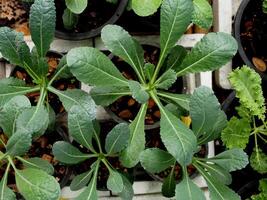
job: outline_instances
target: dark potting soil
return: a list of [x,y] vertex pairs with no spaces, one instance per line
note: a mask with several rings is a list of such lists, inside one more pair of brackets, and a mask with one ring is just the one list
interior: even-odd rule
[[[97,181],[97,188],[100,190],[107,190],[107,188],[106,184],[109,176],[109,172],[106,166],[102,163],[101,162],[100,167],[98,172]],[[107,159],[113,168],[120,172],[124,174],[132,180],[133,180],[133,171],[132,169],[128,169],[122,166],[121,162],[120,162],[118,157],[109,157]],[[105,140],[106,136],[114,127],[117,123],[116,123],[112,121],[103,121],[105,122],[100,122],[100,128],[101,126],[100,135],[100,139],[102,147],[106,146],[105,145]],[[91,165],[97,160],[93,158],[89,160],[87,160],[73,167],[74,170],[73,170],[76,174],[77,175],[90,170],[91,169]],[[90,151],[86,148],[80,145],[76,142],[74,140],[73,145],[76,146],[82,152],[86,153],[90,153]],[[97,145],[95,144],[94,145],[97,152],[98,150]]]
[[243,17],[241,21],[240,32],[241,42],[245,52],[248,58],[254,65],[259,71],[266,73],[267,57],[266,45],[267,43],[267,14],[263,13],[262,8],[262,0],[251,0],[244,11]]
[[[130,121],[134,120],[137,115],[141,105],[133,98],[130,96],[123,96],[109,106],[110,110],[117,116],[122,119],[126,121]],[[129,80],[137,80],[137,76],[136,76],[134,71],[129,64],[124,61],[118,57],[113,57],[112,61],[117,67],[125,78]],[[150,99],[148,103],[148,107],[147,112],[145,119],[145,125],[152,125],[160,121],[160,113],[159,109],[154,100]],[[145,52],[144,55],[145,61],[156,65],[158,61],[160,53],[160,49],[156,47],[148,45],[142,45]],[[178,78],[176,82],[168,90],[169,92],[176,93],[182,93],[183,89],[183,78]]]
[[[63,79],[56,80],[52,85],[54,87],[59,90],[63,91],[69,89],[80,88],[80,82],[75,78],[65,79],[61,78]],[[55,112],[56,114],[61,113],[63,113],[65,110],[62,104],[57,95],[54,94],[50,92],[48,92],[48,97],[49,103]],[[36,85],[34,84],[32,79],[24,69],[20,67],[16,67],[13,71],[11,76],[12,76],[25,81],[27,85],[32,86]],[[54,55],[49,55],[48,59],[49,71],[47,75],[48,79],[51,79],[55,72],[58,65],[60,61],[60,59],[59,55],[52,54]],[[34,92],[26,95],[30,100],[32,104],[32,105],[36,105],[38,101],[40,94],[39,92]]]
[[105,0],[92,0],[88,1],[88,5],[84,12],[79,15],[79,19],[78,23],[74,29],[75,30],[65,30],[62,18],[64,11],[66,7],[65,2],[64,0],[57,0],[55,1],[57,16],[56,25],[56,29],[63,32],[80,33],[88,32],[93,29],[95,29],[101,26],[109,20],[114,14],[117,8],[118,2],[117,4],[109,3]]
[[[53,165],[54,169],[54,173],[53,175],[59,183],[63,186],[65,186],[61,184],[66,184],[66,179],[68,179],[71,172],[69,168],[59,163],[54,157],[52,151],[52,145],[57,141],[58,141],[62,140],[62,136],[57,133],[58,132],[51,132],[53,133],[45,134],[36,140],[32,142],[32,146],[29,150],[23,157],[25,159],[36,157],[41,158],[48,161],[49,163]],[[9,171],[8,180],[8,185],[15,193],[16,191],[17,199],[23,199],[19,193],[18,195],[18,191],[15,182],[15,173],[13,169]],[[18,160],[13,160],[15,164],[18,169],[22,169],[24,168],[22,163]],[[6,168],[6,164],[3,164],[0,168],[0,177],[3,177]],[[0,129],[0,138],[6,143],[8,139],[4,134],[1,128]],[[1,144],[0,148],[2,152],[4,152],[4,148]]]
[[[151,130],[146,130],[146,147],[149,148],[158,148],[163,150],[167,150],[162,142],[160,135],[160,130],[158,129],[153,129]],[[172,169],[172,167],[170,167],[162,172],[152,175],[155,179],[162,180],[167,177],[170,173]],[[177,162],[175,166],[174,173],[175,179],[177,182],[181,180],[182,176],[182,169],[181,167]],[[205,145],[202,145],[199,150],[194,156],[201,158],[205,158],[208,150]],[[187,166],[187,171],[189,175],[189,176],[193,177],[197,172],[196,168],[192,165],[188,165],[190,166]]]

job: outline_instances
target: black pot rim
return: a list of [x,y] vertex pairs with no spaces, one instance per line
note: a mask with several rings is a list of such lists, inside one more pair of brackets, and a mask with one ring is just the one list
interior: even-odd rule
[[235,17],[234,24],[234,36],[237,41],[238,45],[238,51],[240,56],[246,65],[252,68],[259,73],[261,77],[265,80],[267,80],[267,74],[263,73],[257,69],[247,56],[244,49],[242,45],[240,34],[240,30],[242,18],[244,14],[245,10],[246,9],[248,5],[252,0],[242,0],[242,1],[238,9],[237,13]]
[[69,33],[62,31],[56,30],[55,33],[55,37],[66,40],[83,40],[92,38],[98,36],[101,32],[102,28],[106,25],[110,24],[114,24],[121,16],[126,8],[128,3],[128,0],[120,0],[120,1],[116,10],[112,17],[106,22],[101,26],[97,28],[91,30],[87,32],[79,33]]
[[250,190],[255,188],[253,187],[258,187],[259,183],[259,180],[254,180],[252,181],[251,181],[247,183],[238,190],[237,193],[241,196],[242,196],[246,193],[252,191]]

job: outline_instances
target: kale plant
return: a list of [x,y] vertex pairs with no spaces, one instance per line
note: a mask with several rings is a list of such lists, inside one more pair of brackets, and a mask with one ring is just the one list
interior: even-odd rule
[[183,94],[176,94],[168,92],[168,88],[170,88],[177,78],[190,73],[197,73],[217,69],[231,60],[232,56],[237,52],[237,45],[235,40],[231,35],[224,33],[208,33],[189,53],[183,46],[175,46],[176,42],[183,34],[189,25],[192,18],[193,8],[193,2],[186,0],[166,0],[162,2],[161,10],[160,55],[159,60],[156,66],[150,63],[144,63],[144,52],[141,45],[122,28],[116,25],[108,25],[103,28],[101,36],[106,47],[115,55],[126,61],[133,69],[139,80],[127,80],[120,72],[108,57],[95,48],[87,47],[76,48],[71,50],[67,55],[67,64],[72,74],[79,80],[94,87],[90,94],[98,105],[107,106],[114,102],[120,97],[130,95],[141,104],[139,112],[134,120],[130,123],[130,138],[128,146],[123,152],[121,156],[122,163],[127,167],[134,167],[139,161],[139,156],[145,147],[145,141],[144,124],[148,101],[151,97],[155,102],[161,111],[161,118],[160,122],[161,130],[160,132],[162,140],[168,151],[183,167],[191,162],[193,154],[197,147],[197,139],[193,132],[184,125],[178,118],[165,108],[163,102],[173,103],[177,106],[187,110],[189,109],[188,101],[188,96]]
[[[229,150],[210,158],[200,158],[194,155],[191,163],[204,178],[208,186],[211,200],[226,199],[237,200],[241,198],[236,193],[226,186],[230,184],[232,180],[230,172],[244,168],[248,163],[248,156],[240,149],[236,148],[236,149]],[[202,86],[196,89],[190,99],[189,105],[190,117],[192,120],[192,131],[197,138],[197,142],[198,146],[204,145],[220,136],[222,130],[227,124],[226,116],[220,108],[220,104],[210,88]],[[175,180],[174,173],[175,164],[177,163],[177,159],[165,150],[154,148],[150,148],[143,151],[140,155],[140,161],[145,170],[149,171],[151,173],[159,173],[171,167],[173,168],[170,173],[163,183],[162,190],[163,195],[167,197],[172,197],[175,195],[177,200],[205,200],[204,192],[199,189],[190,178],[187,171],[186,165],[182,166],[183,175],[182,177],[182,181],[177,184],[177,180]],[[187,139],[186,143],[191,143]],[[199,149],[195,149],[195,154]],[[173,123],[179,123],[178,121]],[[180,127],[182,129],[181,124]]]
[[241,67],[243,68],[239,68],[230,73],[229,79],[233,88],[236,92],[236,96],[239,100],[240,105],[236,107],[237,113],[238,111],[238,116],[233,116],[228,123],[227,127],[223,130],[222,135],[222,140],[226,146],[226,147],[230,149],[235,148],[240,148],[244,149],[247,147],[250,138],[254,139],[255,146],[253,152],[250,157],[250,164],[252,168],[260,173],[267,173],[267,155],[263,151],[259,145],[257,140],[261,140],[266,146],[267,142],[266,135],[267,137],[267,125],[265,113],[266,113],[265,100],[261,86],[261,77],[253,70],[246,66]]

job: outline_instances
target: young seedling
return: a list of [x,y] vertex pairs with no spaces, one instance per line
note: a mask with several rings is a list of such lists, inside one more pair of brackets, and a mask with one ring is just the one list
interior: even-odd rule
[[175,46],[176,42],[184,33],[191,21],[194,8],[192,2],[187,0],[167,0],[162,3],[161,9],[160,54],[159,60],[156,66],[150,63],[144,63],[144,52],[140,44],[133,38],[121,27],[114,25],[108,25],[103,28],[101,36],[106,47],[115,55],[121,58],[129,64],[135,72],[139,80],[127,80],[110,60],[110,59],[98,50],[90,47],[84,47],[72,49],[67,55],[67,65],[74,76],[79,80],[94,87],[90,94],[98,105],[107,106],[123,96],[130,95],[141,104],[139,112],[130,125],[130,140],[128,145],[121,155],[121,161],[127,167],[134,167],[139,161],[139,156],[145,147],[145,141],[144,124],[148,101],[151,97],[160,109],[161,115],[161,119],[160,123],[161,129],[161,138],[169,153],[184,167],[191,162],[194,151],[197,147],[197,142],[196,137],[191,130],[184,126],[181,121],[164,107],[163,102],[172,103],[188,111],[188,96],[183,94],[174,94],[167,91],[178,78],[190,73],[197,73],[217,69],[228,62],[237,51],[237,44],[233,37],[225,33],[208,33],[189,53],[181,46]]
[[[247,155],[240,149],[232,149],[210,158],[200,158],[194,155],[191,163],[204,178],[208,186],[211,200],[224,199],[238,200],[240,197],[236,193],[226,186],[230,184],[232,180],[231,177],[230,172],[244,168],[248,163]],[[191,96],[189,104],[190,116],[192,120],[192,130],[197,139],[198,146],[207,144],[211,141],[219,137],[222,130],[227,124],[226,116],[220,108],[219,102],[213,93],[212,90],[203,86],[195,90],[192,96]],[[171,197],[175,196],[177,200],[204,200],[206,199],[202,190],[196,186],[190,178],[188,174],[186,166],[182,166],[183,172],[183,176],[181,182],[177,183],[174,176],[174,168],[177,161],[171,154],[166,151],[156,148],[150,148],[143,151],[140,155],[140,161],[145,170],[149,171],[151,173],[159,173],[171,167],[173,167],[168,177],[164,180],[162,188],[162,194],[167,197]],[[198,149],[194,149],[194,153],[198,153]],[[185,142],[190,143],[190,140]]]
[[233,116],[228,123],[227,127],[223,130],[222,135],[222,140],[226,147],[230,149],[235,148],[240,148],[244,149],[246,148],[250,138],[254,138],[255,145],[253,152],[250,157],[250,164],[253,169],[262,174],[267,173],[267,157],[266,153],[264,153],[259,144],[260,139],[266,146],[267,142],[266,138],[267,134],[266,109],[265,104],[265,100],[261,86],[261,77],[253,70],[246,66],[241,67],[243,68],[239,68],[230,73],[229,80],[233,88],[236,92],[236,97],[238,98],[240,105],[236,107],[237,113],[238,111],[238,116]]
[[56,142],[53,146],[53,152],[56,158],[61,162],[70,165],[77,164],[89,159],[92,160],[91,170],[78,175],[74,178],[70,186],[71,190],[79,190],[86,186],[86,188],[75,200],[97,200],[97,179],[101,161],[107,168],[109,172],[109,177],[107,181],[107,188],[113,192],[118,194],[124,199],[132,199],[133,195],[133,191],[132,186],[128,179],[124,175],[120,173],[109,163],[108,159],[111,158],[118,157],[122,150],[125,149],[129,139],[129,127],[127,124],[123,123],[116,125],[106,136],[104,148],[102,147],[99,134],[100,134],[99,125],[90,119],[83,113],[79,107],[73,106],[68,114],[68,123],[69,133],[73,138],[77,142],[88,150],[88,153],[83,153],[76,147],[64,141]]
[[[32,200],[38,198],[45,200],[58,200],[60,196],[60,188],[59,184],[53,176],[51,176],[54,172],[53,166],[47,161],[40,158],[25,158],[25,155],[30,148],[32,143],[32,138],[36,130],[39,130],[43,123],[42,120],[38,121],[27,121],[23,112],[26,109],[30,110],[32,107],[28,98],[20,95],[12,98],[6,103],[0,113],[0,126],[5,134],[5,138],[7,138],[7,143],[1,136],[0,142],[1,146],[0,155],[0,163],[2,167],[5,167],[5,172],[0,182],[0,200],[15,200],[17,199],[14,191],[7,186],[8,182],[8,177],[14,169],[16,185],[19,193],[27,200]],[[17,163],[21,163],[23,164],[18,166]]]
[[[30,26],[31,36],[35,46],[31,51],[24,40],[23,35],[7,27],[0,27],[0,51],[3,57],[9,61],[10,63],[23,68],[30,76],[35,84],[32,86],[26,85],[25,81],[14,78],[0,79],[0,110],[8,100],[17,95],[28,94],[34,92],[39,92],[40,96],[36,107],[35,107],[29,111],[25,111],[25,120],[31,120],[48,122],[48,121],[52,123],[54,112],[49,105],[48,100],[48,92],[58,95],[67,111],[74,103],[84,107],[84,111],[89,115],[94,117],[96,113],[89,113],[93,110],[90,106],[94,107],[94,103],[88,94],[79,90],[60,91],[54,88],[52,85],[55,80],[61,77],[67,78],[71,76],[68,70],[65,57],[62,58],[53,77],[49,81],[47,77],[48,65],[46,56],[54,37],[56,15],[54,1],[52,0],[35,0],[34,4],[31,6],[30,15]],[[49,125],[46,122],[46,127]],[[46,129],[44,126],[42,130]]]

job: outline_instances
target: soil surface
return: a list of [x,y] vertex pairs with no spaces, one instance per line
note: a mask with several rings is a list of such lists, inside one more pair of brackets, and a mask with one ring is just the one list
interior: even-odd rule
[[117,4],[109,3],[105,0],[92,0],[88,1],[88,5],[84,12],[79,15],[79,19],[78,23],[74,29],[75,30],[65,30],[62,18],[64,11],[66,7],[65,2],[64,0],[58,0],[54,3],[56,3],[57,19],[56,29],[63,32],[80,33],[88,32],[89,31],[93,29],[95,29],[101,26],[109,20],[114,14],[117,8],[118,2]]

